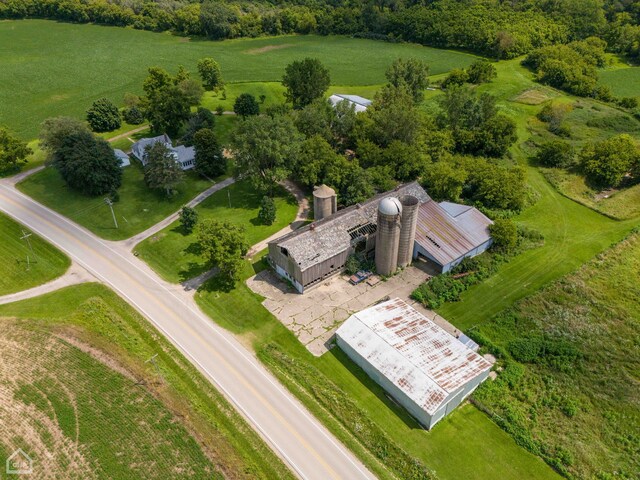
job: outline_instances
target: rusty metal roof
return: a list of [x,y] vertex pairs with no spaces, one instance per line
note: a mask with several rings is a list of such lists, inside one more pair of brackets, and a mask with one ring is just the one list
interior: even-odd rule
[[433,200],[420,204],[415,241],[443,266],[458,259],[490,239],[489,225],[493,222],[475,208],[449,202],[438,203]]
[[423,315],[400,299],[396,298],[366,309],[353,315],[337,330],[336,335],[349,345],[375,369],[382,374],[429,414],[433,415],[451,393],[491,368],[491,364]]

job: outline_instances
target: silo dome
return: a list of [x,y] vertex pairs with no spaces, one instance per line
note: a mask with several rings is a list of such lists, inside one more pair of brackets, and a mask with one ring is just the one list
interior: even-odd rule
[[380,201],[378,208],[379,213],[386,215],[398,215],[402,213],[402,207],[401,203],[399,199],[394,197],[387,197]]

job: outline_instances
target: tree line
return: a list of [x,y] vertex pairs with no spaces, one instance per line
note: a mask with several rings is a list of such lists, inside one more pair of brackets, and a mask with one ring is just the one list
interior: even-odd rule
[[394,41],[408,41],[437,47],[466,49],[497,58],[513,58],[544,46],[584,39],[590,36],[599,36],[607,41],[611,49],[637,58],[640,54],[640,2],[607,0],[519,0],[508,2],[493,0],[435,0],[428,2],[389,0],[334,0],[330,2],[315,0],[301,0],[275,3],[243,0],[189,2],[185,0],[157,3],[134,0],[94,0],[90,2],[79,0],[1,0],[0,5],[0,18],[48,18],[72,22],[107,24],[156,31],[172,31],[185,35],[194,35],[217,39],[298,33],[342,34]]

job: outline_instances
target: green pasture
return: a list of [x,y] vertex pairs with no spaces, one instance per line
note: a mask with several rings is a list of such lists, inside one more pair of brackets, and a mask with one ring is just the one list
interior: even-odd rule
[[[33,334],[34,342],[25,350],[24,361],[29,362],[29,355],[37,355],[46,363],[50,355],[37,343],[52,337],[60,346],[51,353],[62,351],[62,360],[39,368],[41,378],[34,382],[20,378],[25,385],[21,388],[20,400],[30,403],[50,416],[70,438],[98,470],[97,478],[123,479],[138,478],[233,478],[245,480],[283,478],[293,478],[290,472],[213,385],[137,312],[113,292],[102,285],[90,283],[61,290],[28,300],[0,306],[0,323],[7,327],[17,324]],[[40,430],[44,440],[50,439],[44,424]],[[157,370],[147,360],[155,355]],[[71,478],[63,468],[58,478]],[[87,475],[74,478],[93,478]]]
[[630,67],[626,68],[621,68],[610,70],[606,70],[599,73],[599,81],[604,84],[610,87],[614,95],[622,97],[640,97],[640,67]]
[[[12,220],[0,212],[0,272],[0,295],[22,291],[50,281],[63,274],[70,265],[70,260],[61,252],[25,227]],[[29,235],[30,246],[26,239],[21,239],[25,234]]]
[[445,72],[455,67],[464,67],[476,59],[472,55],[409,44],[396,44],[336,36],[286,36],[271,38],[245,39],[216,42],[178,37],[165,33],[155,33],[125,28],[90,25],[78,25],[41,20],[0,21],[0,104],[0,124],[6,124],[28,140],[37,136],[40,123],[46,118],[62,114],[82,118],[93,100],[105,96],[120,105],[125,92],[142,93],[141,86],[148,67],[158,65],[173,71],[181,64],[196,75],[196,61],[203,57],[213,57],[220,63],[226,82],[278,82],[282,77],[285,66],[293,60],[309,56],[318,58],[330,69],[333,85],[373,85],[383,83],[385,69],[396,57],[416,57],[429,62],[433,74]]
[[[248,243],[252,245],[268,237],[291,223],[295,218],[298,206],[294,198],[283,189],[278,192],[274,198],[277,211],[276,221],[271,225],[261,224],[257,217],[262,196],[254,190],[246,180],[231,185],[215,193],[196,208],[200,220],[209,219],[231,222],[243,226]],[[205,271],[207,267],[199,251],[196,233],[184,234],[178,220],[157,234],[143,241],[135,247],[136,253],[167,281],[180,282],[192,278]]]
[[113,204],[118,225],[116,229],[109,207],[105,203],[103,197],[88,197],[68,188],[56,169],[49,167],[28,177],[17,186],[21,191],[88,229],[100,237],[110,240],[121,240],[130,237],[147,229],[181,208],[184,204],[193,199],[196,195],[213,184],[193,172],[186,172],[184,180],[177,188],[178,193],[168,199],[163,192],[153,191],[146,186],[141,165],[133,159],[130,166],[124,168],[122,185],[118,191],[120,199]]

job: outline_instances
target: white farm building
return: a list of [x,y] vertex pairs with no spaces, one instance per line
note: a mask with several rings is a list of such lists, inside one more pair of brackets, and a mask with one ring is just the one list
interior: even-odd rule
[[351,316],[336,332],[337,345],[397,402],[401,405],[426,428],[430,429],[460,404],[489,374],[491,364],[460,341],[400,299],[396,298],[363,310]]

